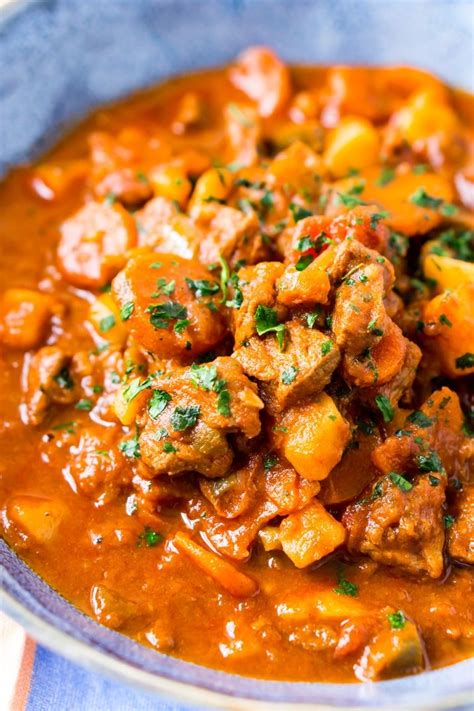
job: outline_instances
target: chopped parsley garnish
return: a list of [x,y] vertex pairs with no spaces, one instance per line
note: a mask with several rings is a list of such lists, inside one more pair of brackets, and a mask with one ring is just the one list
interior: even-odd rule
[[84,411],[88,412],[92,410],[94,403],[89,399],[84,398],[80,400],[75,404],[75,409],[80,411]]
[[292,365],[283,371],[282,375],[281,380],[283,384],[288,385],[292,383],[295,379],[300,368]]
[[165,278],[162,277],[158,278],[156,283],[157,285],[157,290],[152,294],[152,298],[156,298],[161,295],[171,296],[175,289],[176,284],[174,280],[167,282]]
[[468,352],[459,357],[455,361],[455,365],[457,369],[465,369],[470,368],[474,366],[474,353]]
[[416,459],[419,470],[423,472],[440,472],[444,471],[444,467],[438,454],[434,451],[430,451],[429,453],[425,454],[419,454]]
[[330,340],[325,340],[321,345],[321,353],[324,357],[325,356],[332,350],[332,341]]
[[425,207],[431,209],[438,209],[443,203],[443,198],[436,198],[428,195],[423,187],[419,187],[409,198],[409,201],[414,204],[420,207]]
[[69,434],[74,434],[77,423],[76,421],[69,421],[67,422],[59,423],[55,425],[50,428],[54,431],[65,431]]
[[270,453],[269,453],[264,456],[263,463],[265,473],[271,470],[278,462],[278,457]]
[[150,321],[155,329],[167,329],[172,319],[181,320],[186,319],[187,315],[187,308],[177,302],[171,301],[162,303],[150,306],[145,310],[150,313]]
[[388,614],[388,619],[391,629],[398,630],[402,629],[406,626],[406,621],[405,614],[400,610],[394,613]]
[[406,421],[411,423],[421,428],[428,428],[433,424],[433,420],[426,415],[420,410],[416,410],[409,415],[406,419]]
[[217,369],[215,365],[206,365],[208,364],[200,365],[194,363],[189,370],[190,378],[195,386],[206,391],[214,390],[217,380],[218,380]]
[[165,442],[163,445],[163,452],[168,453],[175,453],[178,451],[176,447],[170,442]]
[[216,406],[218,413],[226,417],[230,417],[231,413],[230,404],[231,397],[229,391],[224,388],[219,392]]
[[126,457],[131,458],[140,458],[140,448],[138,436],[138,432],[131,439],[123,440],[119,445],[119,449]]
[[141,392],[151,386],[151,378],[142,379],[138,377],[132,380],[123,391],[123,396],[126,402],[130,402]]
[[458,213],[459,210],[457,206],[453,204],[449,203],[445,203],[441,206],[440,211],[444,216],[449,217],[453,216]]
[[122,321],[125,321],[129,319],[133,312],[135,307],[135,305],[133,301],[129,301],[131,302],[128,302],[121,308],[120,313],[120,317]]
[[307,313],[305,316],[306,323],[308,327],[309,328],[313,328],[315,325],[322,311],[318,310],[313,311],[315,312]]
[[315,255],[311,254],[305,254],[307,255],[302,255],[298,260],[295,265],[295,269],[298,271],[302,271],[306,269],[314,260],[315,259]]
[[160,543],[163,539],[163,535],[158,532],[147,526],[141,534],[139,534],[137,544],[140,548],[143,544],[148,547],[154,547]]
[[356,597],[358,594],[358,585],[354,583],[347,580],[345,576],[344,568],[341,566],[339,567],[337,577],[338,581],[338,585],[334,588],[334,592],[338,594],[352,597]]
[[[357,206],[362,205],[367,205],[367,203],[358,198],[353,194],[337,192],[337,202],[351,209]],[[350,191],[353,192],[353,189]]]
[[372,230],[376,230],[379,222],[384,219],[385,219],[390,216],[388,212],[385,211],[377,213],[374,213],[371,215],[369,225]]
[[181,319],[176,322],[173,329],[176,333],[181,334],[186,329],[190,322],[188,319]]
[[447,316],[444,313],[439,316],[439,322],[442,324],[447,326],[451,328],[453,324],[452,323]]
[[147,409],[149,414],[152,419],[157,419],[162,412],[164,411],[168,404],[172,399],[170,394],[163,390],[157,389],[153,389],[151,397],[148,402]]
[[376,336],[382,336],[383,334],[383,330],[377,327],[377,323],[376,319],[372,319],[369,323],[367,327],[367,331],[374,334]]
[[295,203],[291,202],[289,206],[291,212],[293,217],[294,221],[297,222],[305,218],[314,215],[311,211]]
[[205,279],[200,279],[194,280],[189,278],[185,278],[185,281],[190,290],[199,298],[212,295],[218,292],[220,288],[218,284]]
[[260,336],[271,332],[275,332],[280,349],[283,349],[285,329],[284,324],[278,323],[278,315],[275,310],[267,306],[261,304],[257,306],[255,314],[255,325],[257,333]]
[[388,476],[391,482],[397,486],[401,491],[406,492],[410,491],[412,488],[412,484],[402,475],[395,472],[390,472]]
[[451,528],[455,522],[455,518],[451,515],[448,514],[444,516],[443,517],[444,528],[447,529]]
[[394,409],[391,404],[388,398],[384,395],[380,394],[375,397],[375,402],[378,408],[382,415],[384,422],[388,423],[392,421],[394,417]]
[[74,383],[71,377],[70,372],[68,367],[63,367],[58,374],[53,377],[54,381],[58,384],[61,389],[69,390],[73,388]]
[[430,486],[435,487],[439,486],[440,482],[440,479],[430,474],[428,478],[429,484]]
[[299,239],[296,247],[297,251],[303,252],[314,248],[315,244],[313,240],[309,235],[306,235]]
[[116,325],[116,321],[114,315],[111,314],[101,319],[99,323],[99,328],[102,333],[105,333],[109,331]]
[[197,422],[200,412],[200,406],[196,405],[192,405],[187,407],[176,407],[171,417],[171,425],[175,431],[183,431],[194,426]]
[[376,186],[383,187],[387,185],[395,179],[395,170],[390,167],[383,167],[381,171],[379,176],[375,182]]

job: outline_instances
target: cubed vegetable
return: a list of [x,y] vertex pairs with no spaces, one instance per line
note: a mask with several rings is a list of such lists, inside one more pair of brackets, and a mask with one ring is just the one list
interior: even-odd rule
[[337,408],[331,397],[323,392],[313,402],[289,408],[282,419],[283,424],[287,431],[284,436],[283,452],[286,457],[302,477],[312,480],[321,480],[327,477],[331,470],[340,460],[350,437],[350,427]]

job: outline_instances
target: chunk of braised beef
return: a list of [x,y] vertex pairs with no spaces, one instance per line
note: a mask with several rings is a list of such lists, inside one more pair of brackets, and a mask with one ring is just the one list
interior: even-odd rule
[[378,481],[365,498],[347,507],[343,517],[343,523],[348,532],[347,544],[350,552],[368,554],[372,559],[390,566],[395,566],[407,572],[417,575],[426,574],[433,578],[439,578],[443,571],[443,549],[445,538],[443,515],[445,499],[446,477],[439,478],[437,485],[433,486],[428,475],[420,475],[411,483],[404,476],[394,472]]
[[260,382],[262,396],[270,413],[277,413],[303,399],[320,392],[329,382],[339,362],[339,349],[333,341],[320,331],[307,328],[295,321],[285,323],[285,348],[281,349],[273,334],[251,337],[246,345],[236,350],[234,356],[242,366],[246,374]]
[[170,376],[164,375],[154,379],[150,399],[141,423],[139,440],[142,460],[154,474],[174,474],[184,471],[196,471],[206,476],[213,477],[223,476],[228,470],[233,459],[233,451],[227,439],[227,434],[240,432],[248,438],[256,437],[260,431],[260,414],[263,404],[257,394],[257,388],[244,374],[241,367],[233,358],[221,357],[211,363],[184,369],[175,369]]

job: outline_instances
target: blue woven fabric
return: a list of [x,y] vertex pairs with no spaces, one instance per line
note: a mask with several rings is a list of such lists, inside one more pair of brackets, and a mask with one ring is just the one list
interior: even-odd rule
[[84,669],[38,645],[36,651],[26,711],[88,711],[199,711],[198,707],[185,706],[162,700],[151,694],[141,692]]

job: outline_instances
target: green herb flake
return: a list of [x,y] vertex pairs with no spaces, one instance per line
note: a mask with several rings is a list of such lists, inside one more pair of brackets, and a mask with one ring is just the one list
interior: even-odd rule
[[76,410],[88,412],[91,411],[94,405],[93,401],[85,398],[80,400],[74,405]]
[[443,203],[443,199],[433,197],[427,194],[424,188],[420,187],[409,197],[409,201],[417,206],[426,208],[431,209],[438,209]]
[[163,390],[157,389],[153,389],[151,397],[147,405],[147,409],[150,416],[155,421],[159,416],[165,409],[172,398],[170,394]]
[[444,313],[440,315],[438,321],[443,325],[445,325],[451,328],[453,324],[452,323],[447,316]]
[[297,204],[292,202],[289,206],[291,212],[295,223],[296,223],[305,218],[314,215],[311,211]]
[[176,447],[170,442],[165,442],[163,445],[163,452],[168,453],[175,453],[178,451]]
[[263,463],[265,473],[271,470],[278,462],[278,457],[273,454],[269,453],[264,456]]
[[137,460],[141,456],[140,452],[140,448],[138,434],[135,435],[135,436],[129,439],[123,440],[119,445],[119,450],[127,457],[132,459],[136,458]]
[[295,265],[295,269],[300,272],[305,270],[314,260],[315,259],[315,255],[311,254],[305,254],[307,255],[302,255],[298,260]]
[[436,451],[431,451],[426,454],[422,454],[418,455],[416,459],[419,470],[423,472],[443,472],[444,468],[441,460]]
[[388,423],[392,421],[394,417],[394,409],[389,400],[385,395],[380,394],[375,397],[375,402],[378,408],[382,415],[384,422]]
[[409,415],[406,419],[406,421],[411,423],[418,427],[423,428],[427,428],[431,426],[434,421],[426,415],[420,410],[416,410]]
[[158,545],[163,540],[163,536],[158,532],[147,526],[141,534],[139,534],[137,542],[138,547],[142,547],[144,545],[148,547],[154,547]]
[[197,298],[199,298],[207,296],[211,296],[219,291],[220,288],[218,283],[204,279],[200,279],[194,280],[189,278],[185,278],[185,281],[189,289],[194,293]]
[[455,518],[451,515],[448,514],[444,516],[443,517],[444,528],[447,529],[451,528],[455,522]]
[[399,611],[387,615],[388,619],[391,629],[395,630],[399,630],[404,628],[406,624],[406,620],[405,616],[403,612],[399,610]]
[[358,585],[354,583],[347,580],[345,576],[344,568],[341,565],[338,570],[338,574],[337,577],[338,581],[338,585],[332,590],[338,594],[343,595],[351,597],[356,597],[358,594]]
[[255,325],[257,333],[260,336],[270,332],[274,332],[276,336],[280,349],[283,349],[285,329],[284,324],[278,323],[278,315],[276,311],[270,307],[259,304],[257,307],[255,314]]
[[474,366],[474,353],[468,352],[459,357],[455,361],[455,365],[457,369],[466,369],[470,368]]
[[384,187],[390,183],[395,179],[395,170],[390,167],[383,167],[381,171],[379,176],[375,182],[378,187]]
[[216,408],[219,413],[220,414],[225,417],[231,417],[231,410],[230,405],[231,397],[229,391],[226,389],[222,389],[218,395]]
[[160,303],[161,304],[150,305],[146,310],[150,315],[150,322],[155,329],[168,329],[171,320],[182,320],[187,318],[187,308],[177,302],[171,301]]
[[390,472],[388,476],[391,482],[398,487],[401,491],[406,492],[410,491],[413,488],[411,483],[402,475],[395,472]]
[[53,380],[58,384],[61,389],[70,390],[74,387],[74,382],[71,377],[70,372],[68,367],[63,367],[58,374],[53,377]]
[[106,333],[109,331],[116,325],[116,321],[114,315],[111,314],[101,319],[99,323],[99,328],[102,333]]
[[286,385],[293,383],[299,371],[298,367],[292,365],[286,369],[282,372],[281,382]]
[[333,345],[331,340],[325,340],[321,345],[321,355],[324,356],[328,355],[329,353],[332,349],[332,345]]
[[176,407],[171,417],[171,424],[174,430],[179,432],[195,426],[200,414],[200,406],[195,405],[184,407]]
[[133,313],[134,311],[135,305],[133,301],[131,301],[124,304],[120,311],[120,317],[122,321],[124,321],[128,320]]

